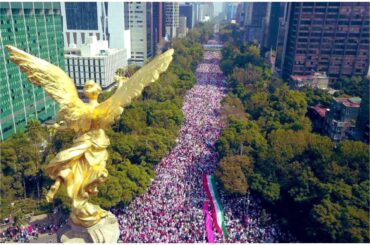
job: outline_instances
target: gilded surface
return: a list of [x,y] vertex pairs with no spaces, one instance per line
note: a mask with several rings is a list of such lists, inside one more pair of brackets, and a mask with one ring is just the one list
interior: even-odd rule
[[108,178],[108,172],[106,168],[106,161],[108,157],[107,148],[110,142],[104,131],[121,115],[124,106],[128,105],[134,97],[140,95],[144,87],[157,80],[160,74],[167,69],[172,60],[173,48],[158,56],[128,79],[123,77],[116,77],[118,84],[117,90],[110,98],[99,104],[96,100],[101,92],[100,86],[92,81],[86,81],[84,89],[85,96],[89,99],[89,103],[84,103],[79,97],[73,82],[67,74],[60,68],[9,45],[5,47],[10,51],[10,60],[19,66],[22,71],[27,75],[29,81],[35,85],[42,86],[49,95],[60,104],[60,110],[57,118],[58,122],[53,126],[57,130],[71,130],[75,132],[76,136],[71,147],[60,152],[51,161],[46,169],[47,174],[56,182],[51,186],[46,198],[48,202],[52,201],[60,186],[65,185],[68,195],[72,201],[72,209],[70,217],[74,224],[86,227],[94,226],[109,213],[97,206],[88,202],[90,195],[95,195],[98,191],[97,187]]

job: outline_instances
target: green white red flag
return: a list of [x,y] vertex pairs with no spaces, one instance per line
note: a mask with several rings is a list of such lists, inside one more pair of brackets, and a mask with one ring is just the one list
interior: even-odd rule
[[211,205],[213,219],[216,230],[221,234],[222,234],[227,238],[228,238],[228,234],[226,228],[223,208],[216,188],[214,176],[210,175],[203,175],[203,185],[205,189],[207,195],[210,201]]

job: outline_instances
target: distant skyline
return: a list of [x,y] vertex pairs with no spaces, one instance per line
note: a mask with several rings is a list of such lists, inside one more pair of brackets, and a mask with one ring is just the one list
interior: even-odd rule
[[214,5],[214,15],[216,16],[220,13],[222,12],[222,4],[224,3],[220,2],[215,2],[213,3]]

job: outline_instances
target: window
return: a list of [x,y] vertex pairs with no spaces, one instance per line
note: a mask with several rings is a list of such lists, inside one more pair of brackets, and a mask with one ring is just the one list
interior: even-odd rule
[[314,20],[313,19],[312,24],[317,25],[322,25],[324,21],[322,20]]
[[97,3],[91,2],[66,2],[65,5],[66,10],[66,14],[67,28],[73,30],[94,30],[98,29],[97,7]]
[[325,13],[325,10],[327,9],[323,8],[317,8],[316,7],[315,12],[320,13]]

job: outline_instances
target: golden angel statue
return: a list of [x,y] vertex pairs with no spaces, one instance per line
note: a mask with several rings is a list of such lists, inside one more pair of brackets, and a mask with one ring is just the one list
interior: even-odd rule
[[69,76],[60,68],[14,47],[7,45],[7,49],[10,53],[10,60],[19,66],[21,70],[25,72],[30,82],[43,88],[54,100],[60,104],[60,109],[55,126],[58,130],[73,130],[76,134],[72,146],[58,153],[51,161],[46,169],[47,174],[56,181],[51,187],[47,195],[47,201],[52,201],[60,186],[65,185],[68,195],[72,200],[72,208],[70,217],[73,223],[85,227],[90,227],[98,223],[103,217],[107,216],[107,212],[98,206],[88,202],[89,196],[98,193],[97,186],[106,180],[108,176],[108,172],[106,168],[106,161],[108,157],[107,148],[110,142],[104,131],[123,113],[123,107],[128,105],[134,97],[140,95],[144,87],[157,80],[160,74],[166,70],[171,62],[174,50],[171,49],[158,56],[139,70],[130,78],[116,77],[116,81],[119,83],[116,91],[110,98],[99,104],[97,100],[102,88],[93,81],[86,81],[84,88],[84,92],[90,103],[84,103],[79,97],[73,82]]

